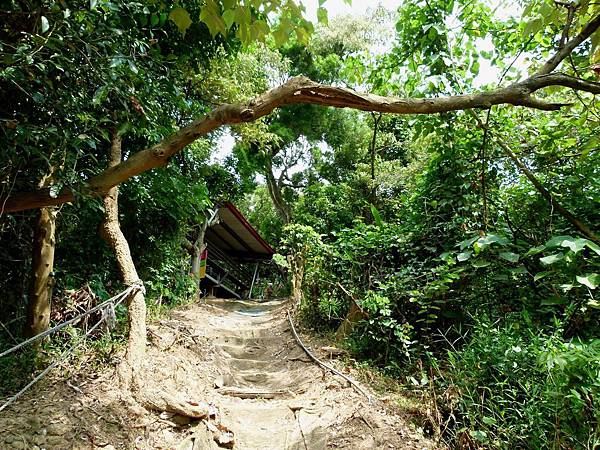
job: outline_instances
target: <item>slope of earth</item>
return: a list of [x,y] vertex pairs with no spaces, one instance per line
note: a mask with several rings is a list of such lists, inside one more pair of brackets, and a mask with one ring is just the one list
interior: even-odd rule
[[148,390],[165,392],[188,403],[206,405],[211,414],[209,418],[197,420],[171,413],[148,411],[137,404],[128,393],[119,391],[114,369],[107,369],[101,373],[67,380],[54,379],[45,381],[0,415],[0,449],[166,449],[189,450],[230,448],[249,450],[383,449],[429,449],[437,446],[419,434],[391,409],[376,399],[370,401],[350,387],[346,381],[316,366],[296,343],[286,318],[284,302],[258,303],[215,299],[171,312],[170,318],[149,326],[149,343],[144,386]]

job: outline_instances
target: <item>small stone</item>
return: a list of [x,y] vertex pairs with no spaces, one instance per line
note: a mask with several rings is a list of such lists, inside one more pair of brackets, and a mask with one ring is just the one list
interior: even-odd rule
[[47,434],[51,436],[61,436],[68,433],[69,432],[69,428],[68,426],[60,422],[58,423],[51,424],[46,427]]
[[6,444],[10,444],[18,439],[18,437],[16,436],[10,435],[6,437],[5,437],[4,441]]
[[220,377],[215,378],[214,383],[214,387],[218,389],[222,388],[225,384],[225,381],[223,376],[218,376]]
[[52,435],[47,438],[46,442],[47,446],[52,447],[66,448],[66,443],[62,438],[61,436],[56,436]]
[[177,414],[170,419],[176,424],[181,426],[188,425],[192,422],[192,418],[185,416]]
[[24,450],[28,449],[28,447],[26,443],[21,440],[16,440],[10,444],[10,448],[16,450]]
[[341,387],[338,381],[332,380],[327,383],[325,387],[326,387],[327,390],[337,390]]
[[39,446],[44,446],[42,445],[46,442],[46,438],[45,435],[38,434],[31,436],[31,441],[35,444]]

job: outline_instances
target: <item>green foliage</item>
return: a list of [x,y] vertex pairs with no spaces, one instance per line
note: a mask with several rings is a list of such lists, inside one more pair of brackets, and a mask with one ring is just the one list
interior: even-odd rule
[[[172,158],[166,168],[135,177],[120,187],[121,225],[128,240],[153,313],[184,303],[194,292],[186,248],[211,201],[235,200],[261,233],[278,248],[272,278],[263,277],[256,292],[287,293],[284,271],[303,292],[302,317],[317,329],[332,331],[341,324],[354,300],[366,314],[347,339],[354,356],[404,380],[411,389],[434,397],[441,421],[433,427],[450,446],[476,448],[593,448],[598,445],[598,398],[600,247],[590,236],[582,236],[530,182],[497,143],[507,144],[559,204],[596,232],[600,219],[599,111],[591,95],[548,89],[539,95],[574,105],[554,113],[499,106],[482,117],[489,130],[485,134],[469,112],[390,117],[311,105],[289,105],[256,122],[231,127],[237,145],[222,166],[211,163],[218,135],[207,136]],[[394,14],[377,8],[367,17],[328,17],[325,2],[319,1],[317,33],[304,17],[302,2],[239,0],[182,1],[175,3],[81,2],[8,2],[0,35],[0,168],[0,200],[6,191],[32,191],[45,182],[54,194],[64,186],[78,190],[78,182],[105,169],[111,133],[123,137],[124,158],[149,147],[218,103],[246,101],[295,74],[340,86],[352,86],[377,93],[418,97],[468,93],[482,88],[482,75],[499,73],[494,85],[522,78],[525,59],[536,69],[560,43],[568,10],[562,2],[535,0],[524,2],[523,19],[498,17],[489,1],[405,0]],[[119,276],[112,254],[96,233],[103,214],[101,202],[78,195],[75,203],[61,208],[57,225],[56,291],[88,285],[103,299],[120,289]],[[19,329],[24,311],[30,257],[33,213],[0,217],[2,313],[11,329]],[[590,79],[589,64],[598,62],[598,30],[589,43],[579,46],[560,70]],[[593,1],[567,4],[574,12],[571,37],[600,9]],[[36,362],[24,356],[2,362],[1,372],[8,380],[28,372]],[[102,338],[94,343],[101,361],[111,361],[112,341]]]
[[500,326],[483,318],[477,320],[461,351],[451,351],[442,366],[438,382],[446,393],[442,407],[448,418],[452,439],[493,448],[594,448],[599,442],[597,423],[600,416],[600,394],[599,371],[600,341],[562,340],[558,333],[550,335],[540,334],[526,315],[513,317],[509,324]]
[[402,361],[406,360],[410,361],[414,353],[413,326],[394,317],[393,310],[394,306],[389,298],[374,291],[368,291],[361,303],[361,307],[367,312],[369,317],[362,322],[352,335],[350,342],[357,355],[371,359],[374,364],[380,365],[390,372],[398,374],[403,372]]
[[[3,382],[0,386],[0,399],[12,395],[24,386],[29,379],[36,366],[40,363],[40,359],[37,353],[34,349],[26,349],[26,350],[8,357],[4,357],[0,359],[0,372]],[[13,347],[15,341],[0,341],[1,349]]]
[[[293,32],[298,41],[306,43],[309,35],[313,30],[313,24],[302,17],[306,7],[293,0],[258,1],[252,0],[207,0],[203,3],[198,19],[209,29],[212,36],[220,35],[224,37],[232,34],[244,44],[248,44],[258,41],[264,41],[271,35],[277,45],[285,44]],[[169,13],[169,19],[176,24],[183,36],[194,21],[187,9],[182,7],[175,7]],[[317,11],[319,22],[327,23],[327,11],[321,7]],[[274,16],[278,20],[273,20]]]

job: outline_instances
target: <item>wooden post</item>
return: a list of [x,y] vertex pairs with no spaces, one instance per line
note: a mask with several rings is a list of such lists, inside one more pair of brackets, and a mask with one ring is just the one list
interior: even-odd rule
[[253,286],[254,286],[256,278],[259,265],[259,262],[256,262],[254,273],[250,289],[248,298],[251,299],[252,297]]

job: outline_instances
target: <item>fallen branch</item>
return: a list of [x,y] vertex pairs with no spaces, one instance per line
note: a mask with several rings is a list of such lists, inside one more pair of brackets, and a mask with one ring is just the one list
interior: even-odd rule
[[248,390],[233,388],[220,388],[215,392],[225,395],[246,399],[256,399],[254,398],[272,399],[285,395],[289,392],[280,390],[278,391],[262,391]]
[[354,296],[348,291],[344,287],[341,283],[337,282],[337,286],[350,298],[350,306],[347,315],[336,331],[336,338],[342,340],[351,333],[354,328],[360,321],[369,317],[369,314],[362,307]]
[[312,360],[325,369],[341,377],[348,382],[360,393],[366,397],[369,402],[371,402],[371,397],[364,389],[360,387],[356,381],[332,367],[326,364],[317,358],[304,344],[299,337],[295,329],[289,310],[288,309],[287,315],[290,326],[295,339],[298,344]]

